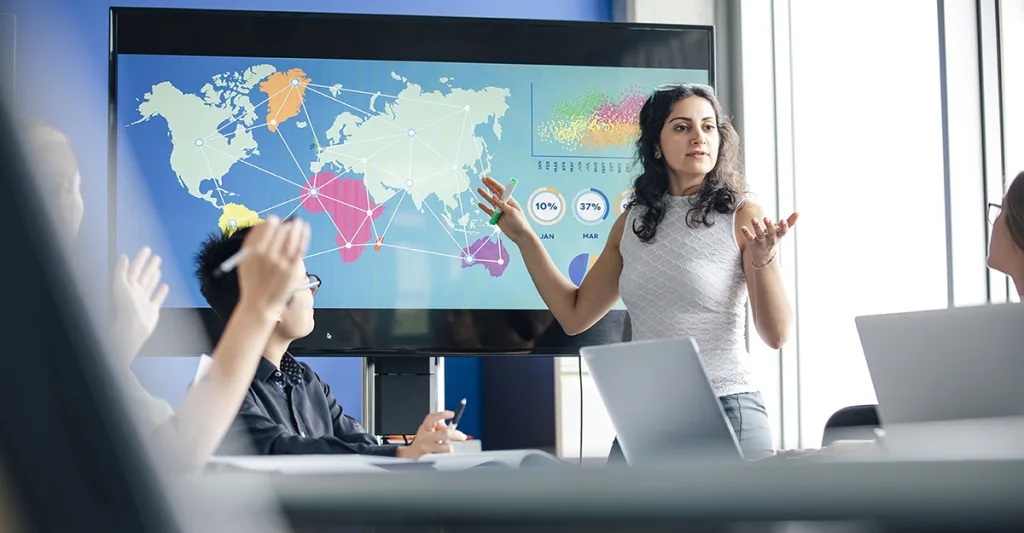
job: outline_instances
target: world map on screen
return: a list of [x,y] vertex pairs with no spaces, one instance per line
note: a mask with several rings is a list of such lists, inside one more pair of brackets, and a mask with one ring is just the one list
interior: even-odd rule
[[[629,198],[636,117],[652,86],[680,78],[680,71],[568,67],[158,56],[121,56],[118,67],[118,181],[134,178],[153,202],[181,270],[208,232],[230,232],[270,216],[304,218],[314,230],[305,266],[325,281],[316,299],[318,307],[543,309],[517,250],[477,207],[476,189],[485,175],[503,182],[514,176],[521,182],[515,193],[555,261],[577,285],[597,258],[611,225]],[[172,295],[168,305],[190,307],[204,304],[195,286]],[[118,247],[146,239],[136,228],[118,218]],[[126,200],[118,196],[118,211],[127,210]],[[700,82],[701,73],[681,73]]]

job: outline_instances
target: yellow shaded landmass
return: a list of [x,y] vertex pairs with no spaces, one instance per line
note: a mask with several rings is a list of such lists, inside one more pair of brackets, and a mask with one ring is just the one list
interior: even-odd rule
[[218,225],[224,234],[229,235],[241,228],[251,226],[262,222],[258,213],[250,209],[243,205],[234,203],[226,204],[218,221]]
[[266,121],[271,132],[275,132],[278,126],[301,112],[305,95],[306,85],[312,81],[300,68],[295,68],[285,72],[276,72],[260,83],[260,90],[269,96]]

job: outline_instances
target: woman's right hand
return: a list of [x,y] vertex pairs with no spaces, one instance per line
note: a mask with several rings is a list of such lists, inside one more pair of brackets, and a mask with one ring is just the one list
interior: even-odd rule
[[477,192],[486,201],[477,203],[481,210],[489,216],[493,214],[496,208],[500,209],[503,213],[496,224],[508,238],[518,244],[525,237],[529,236],[533,231],[522,209],[516,200],[512,197],[507,203],[500,200],[505,187],[492,178],[484,177],[483,182],[487,189],[479,188]]

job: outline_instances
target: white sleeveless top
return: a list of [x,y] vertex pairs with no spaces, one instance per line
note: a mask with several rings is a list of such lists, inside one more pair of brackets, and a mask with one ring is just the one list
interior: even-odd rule
[[620,295],[630,315],[633,341],[694,336],[713,388],[718,396],[757,391],[745,340],[746,308],[748,294],[741,253],[735,235],[735,214],[710,213],[713,227],[688,227],[686,219],[692,197],[666,196],[666,213],[651,243],[643,243],[633,231],[633,222],[644,211],[642,207],[633,208],[627,218],[620,246],[623,268],[619,283]]

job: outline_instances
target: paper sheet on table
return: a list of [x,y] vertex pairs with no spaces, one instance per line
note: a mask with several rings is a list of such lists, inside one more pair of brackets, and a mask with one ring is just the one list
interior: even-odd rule
[[439,471],[457,471],[490,466],[505,467],[516,469],[523,467],[546,467],[564,466],[568,464],[559,460],[554,456],[543,451],[526,449],[526,450],[491,451],[483,452],[426,455],[420,458],[418,462],[433,463],[435,469]]
[[272,472],[290,474],[323,474],[346,473],[383,473],[388,471],[384,466],[411,462],[407,460],[378,456],[348,455],[288,455],[284,456],[219,456],[210,458],[207,465],[232,467],[243,470],[257,472]]
[[523,468],[568,466],[554,456],[539,450],[514,450],[482,452],[426,455],[417,460],[367,455],[297,455],[275,456],[213,456],[207,463],[211,467],[231,468],[254,472],[268,472],[290,474],[384,473],[430,469],[441,471],[459,471],[480,468]]

